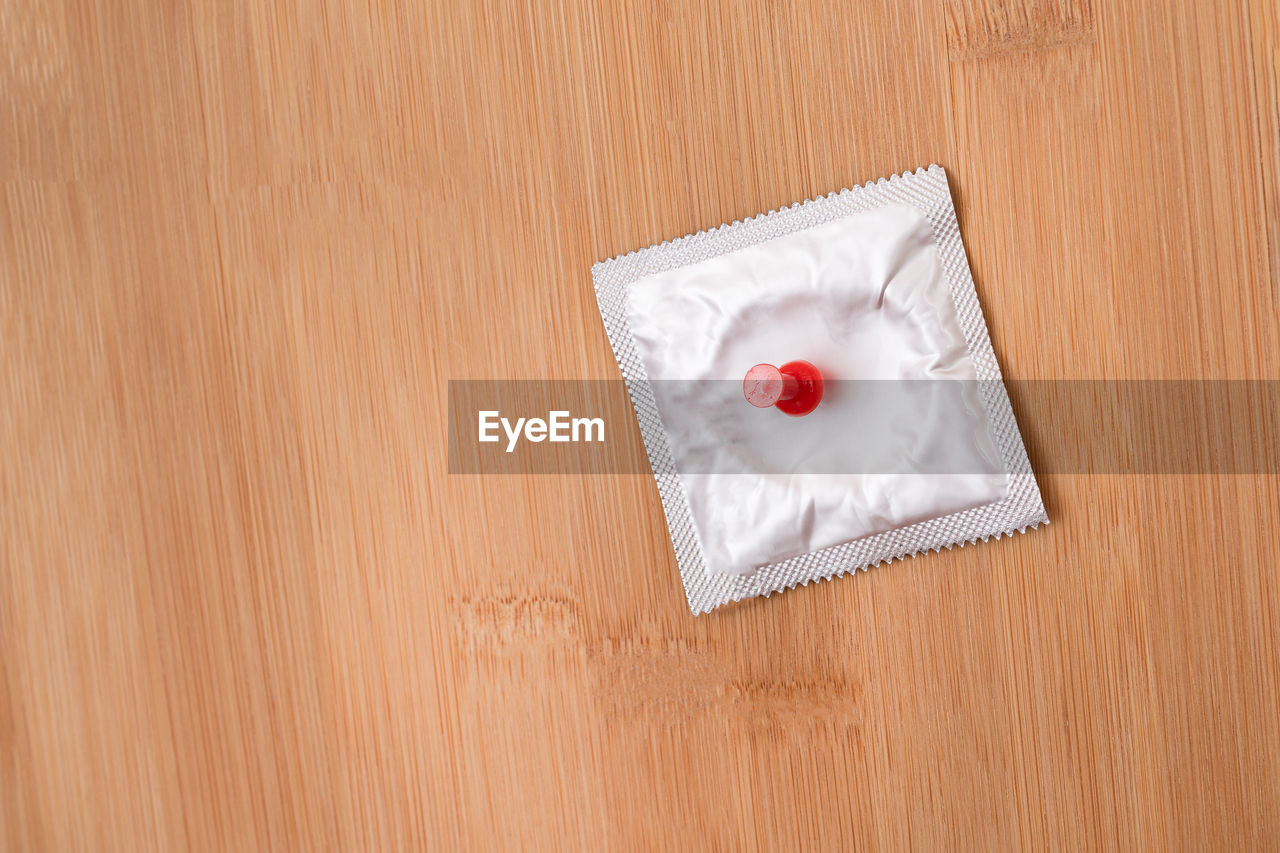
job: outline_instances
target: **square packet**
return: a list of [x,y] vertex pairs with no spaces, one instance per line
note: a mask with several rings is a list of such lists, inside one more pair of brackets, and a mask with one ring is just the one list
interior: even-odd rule
[[[601,315],[630,395],[656,481],[690,608],[696,614],[748,597],[764,595],[914,554],[1002,536],[1048,520],[1005,390],[968,267],[944,170],[935,165],[596,263],[592,271]],[[821,371],[825,390],[817,408],[800,418],[746,403],[743,378],[755,364],[807,361]]]

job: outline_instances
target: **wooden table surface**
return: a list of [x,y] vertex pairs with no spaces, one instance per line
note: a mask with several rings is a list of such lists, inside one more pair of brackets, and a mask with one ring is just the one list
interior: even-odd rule
[[[1276,849],[1280,826],[1280,476],[1044,475],[1051,526],[1027,535],[905,562],[691,618],[650,477],[448,475],[445,397],[448,379],[617,377],[589,280],[593,261],[933,161],[946,166],[997,353],[1009,378],[1280,378],[1280,8],[1273,2],[1102,3],[1083,0],[642,3],[518,2],[79,3],[0,1],[0,848],[11,850],[1051,848]],[[1022,422],[1045,431],[1044,412],[1019,411]],[[1051,441],[1032,460],[1053,468]]]

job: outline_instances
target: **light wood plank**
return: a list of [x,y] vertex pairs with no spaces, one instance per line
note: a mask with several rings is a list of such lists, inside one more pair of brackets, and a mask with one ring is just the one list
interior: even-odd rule
[[[1280,25],[1274,3],[1093,4],[1087,0],[949,0],[946,4],[512,3],[85,4],[0,2],[0,847],[7,849],[593,849],[1104,848],[1269,849],[1280,836],[1280,484],[1275,476],[1045,476],[1050,528],[689,617],[651,479],[644,476],[449,476],[445,400],[449,379],[616,377],[590,284],[589,264],[607,256],[934,161],[947,167],[996,349],[1010,378],[1280,378]],[[1034,434],[1053,436],[1051,412],[1019,410]],[[1088,434],[1061,436],[1077,459]],[[1033,448],[1052,469],[1052,443]]]

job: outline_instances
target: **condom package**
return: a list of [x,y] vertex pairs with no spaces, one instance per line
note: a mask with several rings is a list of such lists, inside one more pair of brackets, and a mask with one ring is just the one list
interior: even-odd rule
[[600,262],[592,269],[602,318],[629,391],[654,474],[690,607],[694,613],[899,558],[1009,534],[1048,521],[996,362],[965,255],[944,170],[931,166]]

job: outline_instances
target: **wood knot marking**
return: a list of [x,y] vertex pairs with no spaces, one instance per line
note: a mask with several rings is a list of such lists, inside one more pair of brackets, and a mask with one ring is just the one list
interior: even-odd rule
[[860,684],[840,678],[786,679],[733,676],[720,661],[691,648],[655,648],[601,649],[593,657],[598,697],[616,713],[672,722],[710,713],[749,729],[856,723],[865,714],[863,691]]
[[1075,44],[1092,43],[1095,37],[1095,22],[1090,0],[951,0],[946,7],[946,30],[949,59],[954,62],[970,61],[1019,53],[1043,51]]
[[581,625],[581,608],[577,601],[566,595],[553,594],[529,595],[488,595],[455,599],[460,633],[470,646],[538,645],[554,642],[578,641]]

